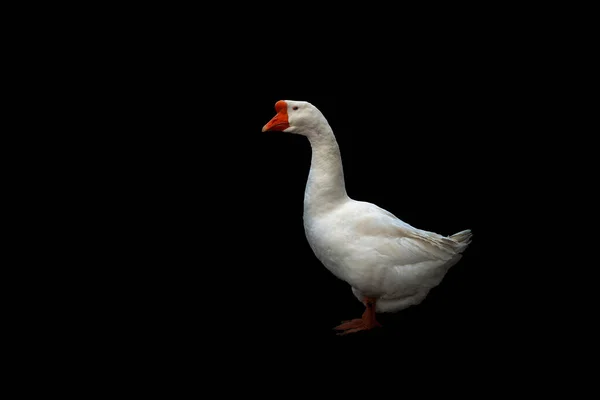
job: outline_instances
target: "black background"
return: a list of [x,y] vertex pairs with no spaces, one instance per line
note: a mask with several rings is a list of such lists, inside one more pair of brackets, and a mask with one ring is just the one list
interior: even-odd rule
[[[218,391],[267,392],[291,381],[277,396],[285,397],[301,388],[316,394],[313,377],[343,387],[406,397],[405,387],[421,377],[420,394],[433,388],[449,389],[436,378],[453,377],[451,386],[488,393],[513,389],[508,383],[531,379],[540,366],[561,356],[557,345],[575,343],[561,335],[577,317],[563,288],[578,290],[587,273],[573,274],[571,259],[552,272],[553,256],[585,251],[578,230],[557,228],[559,213],[569,225],[577,208],[556,200],[562,195],[580,202],[580,198],[557,184],[561,180],[576,188],[578,174],[567,173],[568,155],[578,154],[584,142],[571,126],[580,116],[564,115],[575,95],[560,96],[560,88],[576,87],[580,67],[568,53],[591,54],[563,33],[571,29],[548,8],[451,6],[397,11],[379,6],[339,10],[328,16],[323,8],[294,3],[260,14],[253,4],[231,6],[224,12],[144,7],[97,10],[62,22],[43,16],[50,28],[32,34],[31,46],[19,46],[34,59],[22,59],[25,79],[12,77],[22,97],[40,107],[23,115],[24,158],[10,168],[31,170],[32,180],[22,180],[26,211],[16,217],[34,216],[20,226],[41,245],[26,244],[19,256],[40,256],[42,260],[23,269],[25,286],[36,279],[40,290],[28,301],[31,288],[9,300],[33,305],[21,318],[33,322],[27,346],[49,352],[50,371],[66,358],[82,377],[100,377],[91,390],[120,381],[152,390],[162,382],[170,394],[186,382],[200,392],[212,384]],[[364,312],[347,284],[333,277],[314,257],[305,239],[302,224],[302,200],[311,158],[307,138],[279,132],[261,133],[261,127],[275,115],[274,105],[279,99],[308,100],[320,109],[329,121],[340,145],[348,194],[358,200],[371,201],[417,227],[447,235],[469,228],[475,233],[470,248],[423,303],[397,313],[379,315],[382,329],[336,337],[333,327]],[[549,275],[560,278],[554,285],[547,282]],[[474,386],[489,378],[483,391]],[[92,364],[100,373],[84,368]]]

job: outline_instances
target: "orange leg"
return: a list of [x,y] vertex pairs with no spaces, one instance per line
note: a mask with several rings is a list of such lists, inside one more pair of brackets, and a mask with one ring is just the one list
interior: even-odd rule
[[344,322],[333,329],[343,331],[337,334],[339,335],[343,335],[364,330],[374,329],[373,328],[379,327],[382,325],[375,318],[376,314],[375,309],[376,303],[376,299],[367,297],[364,301],[366,308],[361,318]]

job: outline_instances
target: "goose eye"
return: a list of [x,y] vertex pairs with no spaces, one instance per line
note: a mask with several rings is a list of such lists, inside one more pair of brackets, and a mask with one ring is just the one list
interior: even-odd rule
[[294,106],[293,109],[293,110],[297,110],[298,108],[298,106]]

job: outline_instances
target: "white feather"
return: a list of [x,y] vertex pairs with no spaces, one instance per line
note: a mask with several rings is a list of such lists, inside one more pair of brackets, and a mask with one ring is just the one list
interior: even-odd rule
[[307,239],[317,258],[336,276],[349,284],[357,298],[362,301],[365,296],[376,298],[376,310],[380,312],[393,312],[418,304],[426,297],[429,291],[440,283],[450,267],[461,259],[461,254],[470,243],[471,231],[465,230],[448,237],[413,227],[382,208],[370,203],[351,199],[346,192],[340,151],[331,127],[319,110],[310,103],[286,100],[290,127],[285,131],[305,135],[310,142],[312,151],[311,165],[305,191],[304,206],[304,226]]

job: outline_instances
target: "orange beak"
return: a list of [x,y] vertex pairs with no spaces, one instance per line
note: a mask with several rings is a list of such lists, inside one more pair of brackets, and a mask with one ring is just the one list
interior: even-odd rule
[[289,124],[287,110],[287,104],[285,101],[281,100],[275,104],[275,109],[277,113],[262,129],[262,132],[271,131],[283,131],[288,128],[289,128]]

